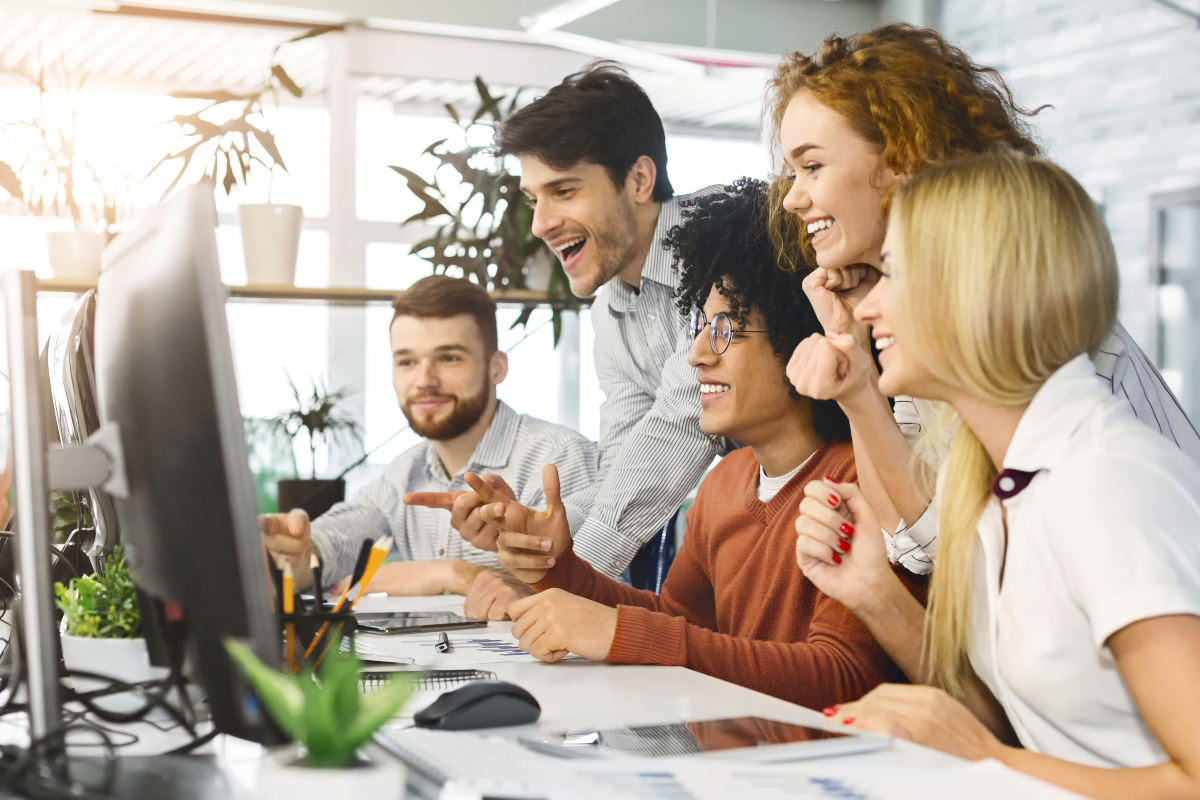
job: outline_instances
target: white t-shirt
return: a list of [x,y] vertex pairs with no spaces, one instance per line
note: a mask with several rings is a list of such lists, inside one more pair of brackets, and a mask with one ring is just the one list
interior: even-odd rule
[[[1004,501],[993,495],[979,522],[972,604],[971,664],[1002,705],[1022,744],[1028,749],[1081,763],[1102,766],[1143,766],[1165,761],[1164,753],[1143,722],[1105,642],[1112,633],[1139,620],[1169,614],[1200,614],[1200,468],[1176,447],[1137,420],[1125,400],[1115,398],[1095,374],[1087,356],[1079,356],[1056,372],[1038,392],[1017,427],[996,486],[1012,490],[1011,477],[1031,474],[1028,485]],[[1007,554],[1001,508],[1003,503],[1008,523]]]
[[812,458],[812,453],[798,465],[787,473],[774,477],[768,477],[760,464],[757,492],[758,499],[765,504],[769,502],[808,462]]

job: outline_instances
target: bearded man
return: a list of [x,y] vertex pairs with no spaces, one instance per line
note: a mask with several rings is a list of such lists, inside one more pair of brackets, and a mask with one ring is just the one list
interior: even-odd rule
[[[449,591],[466,595],[480,573],[497,566],[496,553],[469,545],[456,530],[480,524],[476,494],[465,492],[464,472],[482,473],[493,486],[531,508],[544,505],[541,474],[544,463],[559,464],[563,498],[573,523],[581,523],[593,500],[599,459],[597,446],[574,430],[515,412],[497,397],[496,387],[507,375],[507,355],[498,350],[494,300],[480,287],[465,280],[438,275],[422,278],[394,299],[390,332],[394,389],[409,426],[425,440],[397,457],[379,478],[366,486],[349,501],[337,504],[311,523],[304,511],[265,515],[259,519],[267,549],[292,560],[298,589],[308,588],[310,554],[315,550],[323,566],[323,581],[334,585],[352,572],[363,540],[394,537],[393,561],[383,566],[370,585],[373,591],[424,596]],[[442,508],[403,503],[405,494],[449,498]]]

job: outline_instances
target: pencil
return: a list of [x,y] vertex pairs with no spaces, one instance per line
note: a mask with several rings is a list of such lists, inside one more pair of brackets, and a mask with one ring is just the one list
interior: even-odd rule
[[[376,572],[391,551],[393,540],[391,536],[386,536],[372,545],[368,558],[358,581],[343,594],[343,600],[350,594],[349,610],[352,611],[361,597],[365,595],[367,587]],[[320,664],[324,653],[315,660],[314,668]],[[323,629],[318,632],[318,637],[323,633]],[[341,607],[342,601],[339,601],[338,611]]]
[[[280,558],[282,575],[281,604],[284,615],[292,615],[294,611],[294,577],[290,561]],[[295,627],[293,622],[287,621],[285,625],[286,653],[286,661],[289,672],[295,673],[299,670],[296,658],[295,635]]]
[[[340,613],[350,592],[359,585],[362,576],[371,560],[374,552],[378,549],[372,540],[366,538],[362,545],[356,565],[346,589],[342,592],[333,608],[333,613]],[[329,627],[331,621],[326,621],[319,629],[305,651],[304,658],[308,659],[312,654]],[[386,540],[388,552],[390,550],[392,540],[390,536],[380,540],[380,545]]]

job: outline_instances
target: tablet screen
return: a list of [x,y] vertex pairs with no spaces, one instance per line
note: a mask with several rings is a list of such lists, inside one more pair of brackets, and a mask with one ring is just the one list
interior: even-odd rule
[[543,751],[555,751],[560,755],[621,755],[648,758],[714,753],[730,750],[833,740],[850,740],[858,738],[854,733],[833,731],[792,723],[750,716],[694,721],[548,733],[522,737],[521,742]]
[[375,633],[398,634],[437,630],[487,627],[487,620],[472,620],[452,612],[424,611],[413,611],[409,612],[361,613],[356,615],[357,629]]

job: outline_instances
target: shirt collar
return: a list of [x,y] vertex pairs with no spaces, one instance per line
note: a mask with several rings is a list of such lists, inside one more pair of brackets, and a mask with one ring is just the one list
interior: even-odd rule
[[[478,472],[482,467],[500,468],[507,464],[515,443],[519,425],[519,416],[506,404],[498,399],[492,420],[473,452],[471,459],[464,471],[468,470]],[[455,476],[447,476],[445,468],[431,443],[426,442],[425,461],[430,474],[451,478]]]
[[1037,472],[1050,469],[1059,461],[1070,444],[1070,440],[1084,420],[1082,410],[1089,396],[1101,388],[1097,383],[1094,368],[1087,354],[1081,354],[1056,370],[1037,392],[1019,421],[1004,458],[1003,469],[993,485],[993,493],[1005,500],[1023,490]]

